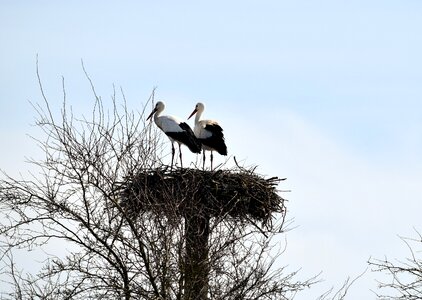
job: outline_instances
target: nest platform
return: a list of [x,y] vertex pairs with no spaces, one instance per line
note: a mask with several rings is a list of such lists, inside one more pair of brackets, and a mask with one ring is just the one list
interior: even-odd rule
[[276,177],[266,178],[255,173],[251,170],[242,169],[238,170],[228,170],[206,171],[188,168],[180,169],[157,168],[151,170],[140,172],[133,176],[126,178],[121,187],[121,205],[133,214],[140,215],[146,212],[154,212],[173,217],[184,217],[194,214],[206,215],[207,217],[224,218],[229,217],[240,220],[250,220],[262,222],[263,225],[268,225],[275,213],[285,213],[284,199],[278,193],[277,187],[280,181],[285,180]]

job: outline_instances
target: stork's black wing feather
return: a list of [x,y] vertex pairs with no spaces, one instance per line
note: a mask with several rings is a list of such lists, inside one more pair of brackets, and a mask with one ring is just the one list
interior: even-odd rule
[[202,148],[202,144],[201,143],[195,136],[192,130],[188,124],[183,122],[179,124],[180,128],[184,130],[180,132],[165,132],[166,134],[167,135],[175,140],[184,144],[189,148],[191,152],[196,153],[200,153]]
[[212,134],[209,138],[199,139],[202,144],[212,148],[216,150],[219,154],[223,155],[227,155],[227,147],[225,143],[225,140],[222,127],[217,124],[208,124],[203,128],[208,131]]
[[204,129],[212,133],[212,135],[218,138],[220,138],[224,139],[223,130],[221,126],[217,124],[207,124]]

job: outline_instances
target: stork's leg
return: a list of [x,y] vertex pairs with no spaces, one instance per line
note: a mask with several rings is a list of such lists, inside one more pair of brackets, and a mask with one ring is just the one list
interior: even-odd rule
[[171,168],[172,170],[174,160],[175,150],[173,142],[172,144],[172,155],[171,164]]
[[203,154],[203,170],[205,170],[205,158],[206,160],[205,154],[205,150],[204,149],[202,150]]
[[181,145],[179,142],[179,154],[180,160],[181,168],[183,168],[182,161],[182,154],[181,149]]
[[211,165],[211,172],[213,169],[213,152],[212,150],[210,155]]

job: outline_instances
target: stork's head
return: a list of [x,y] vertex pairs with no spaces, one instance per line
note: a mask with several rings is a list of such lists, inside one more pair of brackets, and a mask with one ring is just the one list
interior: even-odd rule
[[155,107],[148,117],[147,120],[148,120],[157,112],[159,113],[163,111],[165,107],[165,106],[164,102],[160,101],[158,101],[155,106]]
[[188,118],[189,119],[196,113],[198,112],[201,113],[203,112],[205,107],[203,103],[199,102],[196,105],[194,110]]

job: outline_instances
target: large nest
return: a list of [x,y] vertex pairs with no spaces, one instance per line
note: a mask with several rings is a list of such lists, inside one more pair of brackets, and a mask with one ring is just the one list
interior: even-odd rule
[[282,179],[275,177],[266,179],[250,170],[240,169],[236,171],[229,170],[205,171],[194,169],[182,169],[170,170],[162,168],[137,173],[135,176],[127,177],[122,186],[122,196],[121,205],[131,213],[137,215],[147,212],[157,212],[167,216],[185,217],[194,214],[199,214],[217,218],[225,218],[229,217],[244,221],[260,221],[266,226],[275,212],[285,214],[284,199],[278,195],[277,186]]

